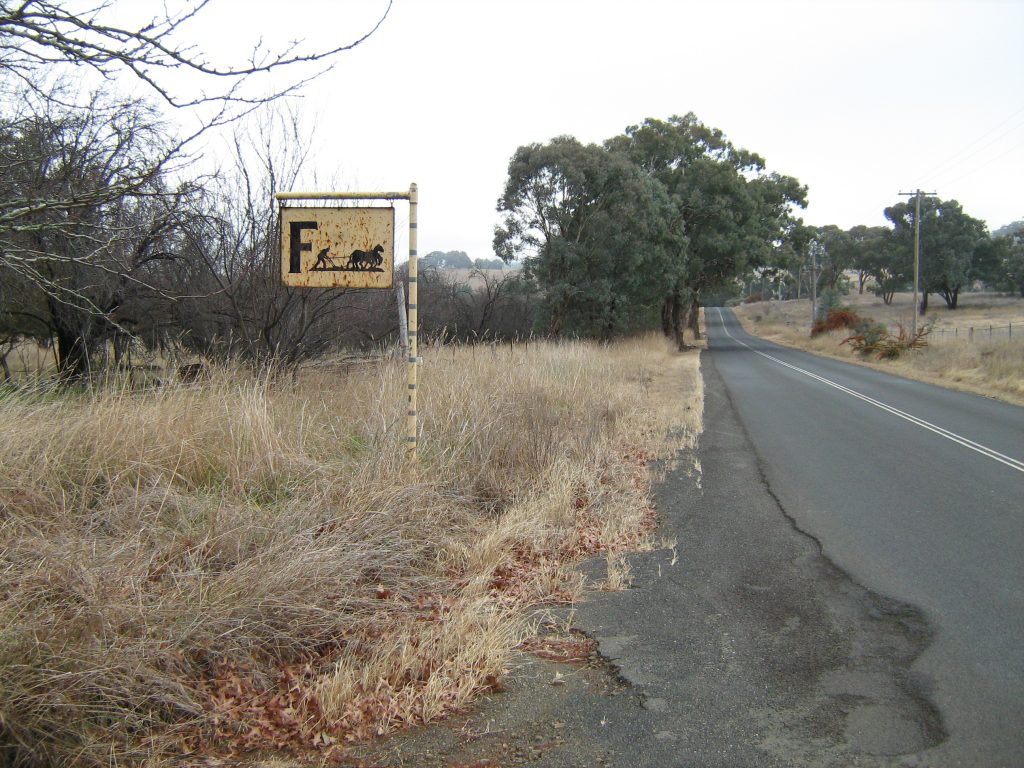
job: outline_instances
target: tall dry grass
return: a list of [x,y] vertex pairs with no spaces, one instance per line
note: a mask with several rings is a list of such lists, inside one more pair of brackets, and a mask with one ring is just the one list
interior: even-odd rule
[[34,765],[134,764],[173,754],[275,747],[327,749],[411,723],[429,722],[463,706],[483,691],[498,689],[512,649],[530,632],[528,604],[576,597],[580,580],[567,565],[587,553],[642,545],[652,526],[647,463],[690,442],[700,427],[700,387],[696,356],[676,356],[658,339],[609,345],[574,343],[468,349],[445,347],[425,349],[421,377],[421,460],[414,468],[404,460],[404,368],[393,360],[306,370],[293,380],[272,380],[221,369],[206,385],[137,392],[115,388],[78,396],[8,391],[0,403],[0,763]]
[[[961,297],[961,308],[954,311],[933,308],[919,323],[919,328],[926,323],[951,329],[955,326],[962,328],[960,336],[933,337],[928,347],[903,354],[898,359],[881,361],[856,355],[843,341],[850,333],[839,331],[809,337],[809,304],[808,300],[759,302],[734,307],[735,313],[748,332],[778,343],[866,365],[914,379],[997,398],[1024,406],[1024,299],[967,294]],[[860,316],[892,326],[899,321],[908,326],[912,303],[908,296],[898,295],[894,310],[872,296],[851,296],[843,298]],[[972,341],[966,338],[966,327],[975,324],[1012,324],[1023,332],[1010,338],[989,338],[978,332]]]

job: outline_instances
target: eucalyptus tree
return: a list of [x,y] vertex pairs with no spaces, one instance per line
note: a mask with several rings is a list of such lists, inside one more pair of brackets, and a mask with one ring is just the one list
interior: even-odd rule
[[662,315],[663,329],[683,346],[683,323],[696,327],[696,315],[702,293],[711,291],[744,273],[750,267],[771,264],[791,248],[798,221],[793,215],[794,208],[805,204],[806,189],[794,178],[767,172],[765,162],[759,155],[734,146],[719,129],[707,127],[693,113],[664,120],[650,119],[626,129],[625,133],[605,143],[611,153],[623,156],[662,186],[668,195],[667,239],[672,249],[673,269],[663,280]]
[[990,284],[1001,289],[1017,292],[1024,298],[1024,220],[1019,220],[995,229],[992,233],[992,239],[998,263],[994,267],[989,278]]
[[495,231],[494,248],[503,261],[523,261],[525,277],[539,285],[543,292],[537,320],[540,329],[553,334],[579,334],[603,337],[655,324],[665,285],[679,279],[683,265],[672,256],[677,247],[668,224],[673,213],[663,186],[624,157],[593,144],[585,145],[571,137],[559,137],[548,143],[521,146],[510,160],[508,181],[496,207],[503,219]]
[[868,279],[874,276],[881,259],[886,252],[888,245],[887,239],[891,232],[888,228],[880,226],[870,227],[863,225],[856,225],[845,232],[852,242],[853,256],[850,268],[856,271],[858,283],[858,293],[863,294]]
[[906,290],[912,284],[913,272],[912,254],[898,243],[892,230],[884,227],[860,228],[865,230],[854,237],[858,251],[857,266],[859,274],[866,272],[873,282],[872,291],[881,298],[886,305],[891,305],[897,292]]
[[997,282],[1018,292],[1020,296],[1024,299],[1024,227],[1018,230],[996,239],[1003,243],[1004,253],[1001,276]]
[[[984,222],[967,215],[956,200],[944,201],[935,197],[922,197],[921,204],[919,272],[922,295],[920,312],[926,312],[929,293],[940,293],[949,309],[956,309],[960,291],[974,280],[984,278],[984,267],[977,249],[989,238]],[[912,257],[914,230],[914,204],[902,201],[884,210],[885,215],[893,225],[893,239],[903,258]]]
[[820,273],[819,284],[823,289],[834,291],[839,289],[843,281],[844,274],[848,269],[852,269],[856,261],[856,245],[850,234],[835,225],[827,225],[816,228],[816,240],[820,246],[818,266]]

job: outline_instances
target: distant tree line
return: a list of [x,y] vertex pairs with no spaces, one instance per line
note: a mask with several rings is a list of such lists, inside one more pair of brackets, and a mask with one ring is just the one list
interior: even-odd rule
[[487,259],[478,258],[472,259],[463,251],[447,251],[434,251],[419,259],[419,266],[424,269],[434,269],[451,270],[456,269],[469,270],[473,269],[488,270],[501,270],[509,267],[499,258]]
[[[767,297],[794,298],[810,294],[811,262],[815,262],[818,291],[841,292],[847,290],[848,275],[853,275],[857,292],[873,291],[889,305],[896,292],[912,290],[913,274],[914,205],[912,200],[898,202],[883,211],[891,226],[855,226],[847,230],[831,225],[816,227],[802,226],[797,240],[802,246],[778,260],[746,275],[740,284]],[[1013,223],[990,234],[984,222],[965,213],[958,201],[922,196],[921,205],[919,275],[920,312],[926,312],[931,294],[939,295],[949,309],[956,309],[962,293],[977,286],[1024,295],[1024,221]]]

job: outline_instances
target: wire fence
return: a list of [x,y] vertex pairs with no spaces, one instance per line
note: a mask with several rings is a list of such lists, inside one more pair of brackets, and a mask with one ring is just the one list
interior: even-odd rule
[[1024,341],[1024,323],[1009,323],[1001,325],[991,324],[981,324],[962,327],[958,326],[949,327],[945,326],[933,328],[928,338],[930,343],[954,341],[976,342],[1001,339],[1008,340]]

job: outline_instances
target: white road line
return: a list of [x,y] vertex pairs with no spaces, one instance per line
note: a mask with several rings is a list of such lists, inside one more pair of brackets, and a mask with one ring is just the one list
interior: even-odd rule
[[938,435],[1016,470],[1024,473],[1024,462],[1017,460],[915,416],[844,386],[838,383],[786,362],[750,346],[732,335],[725,324],[721,308],[718,308],[719,319],[723,330],[728,337],[755,353],[778,364],[825,384]]

